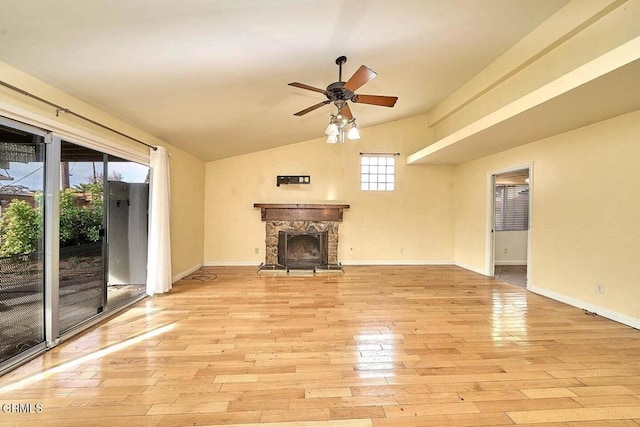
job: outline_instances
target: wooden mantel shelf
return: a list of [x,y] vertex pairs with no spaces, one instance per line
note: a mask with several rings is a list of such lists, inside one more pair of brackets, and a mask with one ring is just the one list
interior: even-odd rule
[[347,204],[275,204],[255,203],[253,208],[261,208],[261,221],[290,221],[294,220],[323,221],[342,221],[343,215],[343,209],[347,209],[351,206]]

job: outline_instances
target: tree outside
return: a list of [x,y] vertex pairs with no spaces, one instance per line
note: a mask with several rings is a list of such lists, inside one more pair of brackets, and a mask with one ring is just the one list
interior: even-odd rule
[[[72,189],[66,189],[60,192],[60,247],[73,246],[96,242],[100,239],[99,233],[103,219],[103,191],[101,183],[83,183]],[[42,229],[43,225],[42,194],[38,192],[35,197],[35,207],[31,207],[26,201],[14,199],[4,210],[0,222],[0,256],[6,256],[26,254],[36,251],[38,239],[42,236]],[[86,205],[81,203],[81,198],[87,201]]]
[[37,244],[42,228],[42,209],[39,207],[33,208],[25,200],[13,200],[3,211],[2,217],[0,220],[0,256],[26,254],[37,251]]

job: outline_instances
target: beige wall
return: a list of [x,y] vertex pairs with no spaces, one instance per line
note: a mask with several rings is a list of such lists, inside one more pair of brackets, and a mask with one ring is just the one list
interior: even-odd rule
[[[0,61],[0,75],[4,81],[101,123],[154,145],[161,145],[166,147],[170,155],[171,181],[171,207],[172,269],[174,276],[202,264],[204,216],[204,162],[112,116],[30,76]],[[139,153],[148,153],[147,148],[118,135],[63,113],[56,117],[55,109],[4,87],[0,87],[0,110],[19,111],[29,115],[33,114],[39,120],[62,126],[67,126],[87,135],[89,139],[103,140],[110,144],[118,145]]]
[[[453,261],[452,168],[447,166],[407,166],[404,161],[406,155],[429,141],[431,137],[425,123],[425,116],[421,116],[361,130],[362,139],[341,144],[327,144],[322,138],[260,152],[208,163],[206,168],[205,225],[205,264],[258,264],[264,261],[265,224],[261,221],[259,210],[252,207],[254,203],[320,203],[335,202],[350,204],[351,208],[345,211],[344,220],[340,225],[339,260],[344,263],[445,263]],[[397,160],[397,189],[393,192],[362,192],[359,185],[359,152],[401,152]],[[293,185],[276,187],[276,175],[307,174],[311,176],[311,185]]]
[[[637,160],[640,156],[640,111],[625,115],[458,166],[455,172],[455,262],[477,271],[485,272],[488,204],[487,176],[494,171],[533,162],[531,189],[532,214],[531,219],[531,249],[530,286],[570,302],[587,304],[630,318],[640,319],[640,288],[637,281],[640,276],[640,223],[638,219],[640,200],[637,196],[640,185],[640,176],[637,172]],[[595,292],[595,284],[605,284],[605,292],[601,294]]]
[[201,266],[203,262],[204,240],[204,199],[205,163],[191,155],[169,146],[170,159],[171,201],[171,236],[172,272],[175,280],[182,277],[196,268]]

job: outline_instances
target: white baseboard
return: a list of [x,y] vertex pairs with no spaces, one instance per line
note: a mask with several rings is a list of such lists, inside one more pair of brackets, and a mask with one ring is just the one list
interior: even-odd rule
[[377,266],[402,266],[404,265],[409,266],[418,266],[425,265],[423,266],[435,265],[453,265],[453,261],[437,261],[415,260],[346,260],[341,262],[341,264],[347,266],[364,266],[368,265]]
[[251,266],[258,267],[262,261],[205,261],[203,265],[206,266],[222,267],[229,266],[227,267],[238,266]]
[[[358,260],[352,261],[341,261],[340,263],[345,266],[350,265],[354,266],[365,265],[373,265],[380,266],[389,265],[393,266],[412,265],[453,265],[453,261],[434,261],[412,260],[366,260],[362,261]],[[206,266],[216,266],[220,267],[225,266],[253,266],[257,267],[260,265],[260,261],[205,261],[203,265]]]
[[172,284],[191,274],[196,271],[202,267],[202,264],[198,264],[178,274],[173,276],[172,280]]
[[527,260],[495,260],[495,265],[497,266],[501,266],[508,265],[506,266],[515,265],[527,265]]
[[574,298],[559,294],[546,289],[530,285],[527,289],[532,292],[555,300],[596,314],[606,318],[637,329],[640,329],[640,319],[635,318],[618,313]]

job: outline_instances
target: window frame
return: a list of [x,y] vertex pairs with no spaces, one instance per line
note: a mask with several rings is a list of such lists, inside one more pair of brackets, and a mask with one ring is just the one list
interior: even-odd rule
[[360,153],[359,173],[360,177],[360,191],[369,192],[393,192],[396,188],[396,166],[395,157],[399,154],[395,153]]

